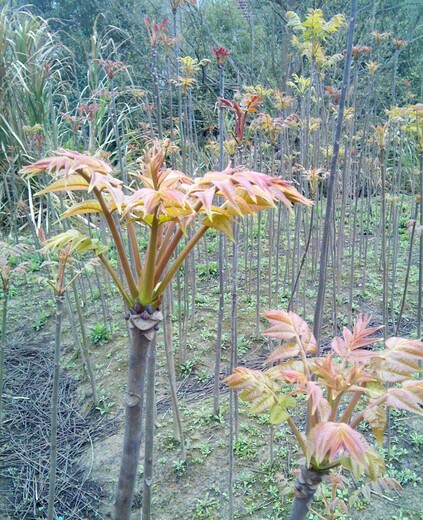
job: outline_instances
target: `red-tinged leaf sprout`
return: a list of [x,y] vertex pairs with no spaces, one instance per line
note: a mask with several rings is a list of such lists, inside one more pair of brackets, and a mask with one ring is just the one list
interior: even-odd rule
[[313,428],[308,438],[308,457],[309,463],[313,457],[316,464],[320,465],[327,460],[332,461],[338,459],[343,456],[350,456],[364,468],[366,461],[366,448],[363,435],[354,430],[347,423],[336,423],[328,421],[317,425]]
[[229,50],[223,47],[217,47],[219,48],[214,48],[212,49],[212,53],[214,56],[216,60],[217,65],[220,66],[224,66],[227,59],[230,54]]
[[[359,46],[354,46],[352,49],[352,55],[353,57],[356,61],[362,56],[370,54],[372,50],[372,48],[368,46],[358,45]],[[345,49],[342,53],[344,57],[346,54],[346,50]]]
[[126,68],[123,62],[119,61],[107,60],[97,59],[94,61],[98,62],[101,67],[102,67],[106,74],[109,79],[112,79]]
[[338,104],[340,100],[341,94],[341,90],[339,89],[334,88],[334,87],[329,85],[329,86],[326,87],[326,94],[329,95],[335,104]]
[[[296,487],[303,490],[305,477],[318,484],[324,474],[333,468],[341,466],[352,472],[358,478],[365,473],[373,481],[378,480],[384,471],[384,461],[356,428],[363,421],[368,423],[378,443],[382,443],[386,425],[386,408],[393,408],[423,415],[423,381],[415,378],[421,371],[419,364],[423,359],[423,342],[395,337],[389,338],[385,343],[385,348],[374,347],[382,338],[374,336],[382,327],[370,326],[371,318],[366,315],[360,315],[356,318],[353,329],[344,328],[342,336],[332,339],[331,350],[326,356],[316,358],[317,343],[308,325],[296,313],[274,310],[263,314],[271,326],[263,334],[281,343],[265,360],[271,367],[263,370],[261,377],[258,371],[239,366],[225,381],[231,388],[243,390],[241,398],[251,403],[253,413],[270,412],[270,419],[275,425],[286,420],[307,460],[307,466],[302,470],[300,480]],[[293,404],[291,399],[305,394],[307,406],[307,426],[304,432],[300,431],[288,409]],[[306,492],[314,494],[311,489]]]
[[227,100],[223,98],[217,98],[223,108],[225,108],[233,112],[235,119],[235,133],[234,137],[239,144],[243,141],[246,122],[247,118],[247,114],[256,113],[258,112],[258,108],[262,103],[262,99],[260,95],[254,94],[250,94],[242,99],[240,103],[234,100]]
[[96,103],[91,103],[93,104],[82,104],[77,107],[77,112],[81,120],[86,121],[92,121],[94,120],[96,115],[100,109],[100,105]]
[[407,41],[405,40],[393,38],[393,43],[398,50],[402,49],[407,43]]
[[276,144],[276,138],[279,132],[284,128],[288,128],[299,119],[298,115],[294,113],[285,118],[283,117],[272,118],[269,114],[263,113],[258,113],[259,121],[261,124],[261,128],[269,137],[272,144]]
[[147,16],[143,19],[150,39],[151,46],[156,46],[160,40],[162,41],[166,39],[166,28],[169,21],[166,17],[160,24],[155,21],[150,21]]
[[7,297],[11,286],[15,277],[23,274],[28,266],[28,262],[21,262],[16,265],[11,261],[14,260],[25,252],[28,246],[24,244],[18,244],[11,246],[4,241],[0,241],[0,280],[3,293],[3,298]]
[[[165,151],[158,145],[154,145],[144,156],[140,163],[140,170],[137,177],[137,187],[131,187],[131,194],[124,195],[121,181],[113,176],[111,167],[101,159],[66,150],[59,150],[56,156],[43,159],[23,170],[28,174],[34,175],[44,172],[60,177],[64,177],[64,181],[57,180],[39,194],[57,191],[83,190],[93,193],[98,202],[86,201],[70,208],[65,216],[88,212],[99,211],[104,214],[116,244],[129,292],[120,288],[130,307],[138,302],[141,306],[159,304],[163,292],[189,252],[208,229],[213,228],[223,232],[232,238],[232,221],[237,216],[243,216],[274,207],[276,202],[280,202],[289,208],[295,203],[312,204],[288,182],[259,172],[245,171],[240,168],[228,169],[221,172],[208,172],[202,177],[192,179],[180,171],[167,168],[165,161]],[[131,245],[137,266],[136,277],[132,271],[112,215],[116,210],[125,221],[132,239]],[[151,237],[145,261],[141,262],[133,228],[136,223],[142,223],[150,227]],[[164,271],[184,234],[186,229],[197,217],[201,217],[201,225],[164,275]],[[110,273],[112,268],[103,254],[99,257]],[[224,200],[221,204],[217,205],[217,200]]]
[[170,4],[172,11],[177,11],[177,9],[186,3],[196,6],[198,5],[198,0],[170,0]]

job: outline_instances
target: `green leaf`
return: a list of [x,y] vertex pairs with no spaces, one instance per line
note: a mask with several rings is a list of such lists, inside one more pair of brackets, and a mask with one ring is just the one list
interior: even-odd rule
[[367,392],[371,398],[375,399],[379,397],[385,393],[386,391],[385,385],[382,382],[378,381],[370,381],[365,384],[365,385]]
[[88,186],[88,182],[79,174],[75,174],[62,178],[58,179],[42,190],[38,192],[35,196],[40,196],[44,194],[56,192],[63,192],[77,190],[87,190]]
[[345,456],[340,457],[339,460],[340,464],[354,475],[355,479],[358,480],[362,476],[363,472],[363,465],[354,460],[349,456],[343,455]]
[[278,403],[273,406],[270,411],[270,420],[272,424],[280,424],[285,421],[289,418],[289,414],[286,408],[293,408],[296,406],[297,402],[293,396],[289,395],[282,394],[279,399]]
[[81,214],[94,213],[98,213],[103,212],[100,203],[95,199],[91,199],[93,200],[88,200],[80,202],[74,205],[67,210],[62,214],[62,219],[64,219]]
[[373,433],[376,439],[380,446],[382,445],[384,434],[386,428],[387,420],[387,416],[385,408],[381,406],[373,406],[364,411],[364,417],[370,425]]
[[204,218],[202,222],[203,225],[217,230],[225,234],[232,241],[234,241],[234,237],[233,233],[232,224],[233,218],[223,215],[214,215],[212,221],[207,217]]
[[271,424],[280,424],[284,422],[289,418],[289,414],[284,406],[278,403],[279,404],[274,405],[270,411],[270,420]]
[[103,254],[108,250],[107,246],[101,244],[98,239],[92,239],[81,234],[78,230],[71,229],[62,233],[61,233],[47,241],[44,247],[45,250],[57,250],[65,247],[68,243],[72,243],[69,253],[77,252],[82,253],[89,251],[93,251],[97,255]]
[[297,404],[297,400],[291,395],[282,395],[279,400],[279,403],[287,408],[295,408]]
[[265,393],[262,396],[255,400],[250,409],[251,414],[258,414],[271,408],[275,400],[274,396],[270,394],[270,395]]

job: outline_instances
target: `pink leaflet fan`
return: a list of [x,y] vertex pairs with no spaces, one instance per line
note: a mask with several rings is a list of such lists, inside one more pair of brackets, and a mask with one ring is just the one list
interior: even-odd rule
[[359,361],[367,360],[372,357],[378,356],[379,353],[363,348],[380,341],[380,338],[371,338],[370,336],[382,328],[381,326],[375,327],[367,327],[371,318],[367,315],[359,314],[354,323],[354,327],[352,332],[344,326],[343,333],[343,338],[338,337],[334,338],[331,345],[334,352],[348,359]]

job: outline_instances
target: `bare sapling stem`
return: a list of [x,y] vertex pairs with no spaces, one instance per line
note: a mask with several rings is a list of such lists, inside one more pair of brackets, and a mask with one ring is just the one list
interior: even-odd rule
[[311,468],[304,466],[301,470],[300,474],[295,485],[295,496],[291,513],[289,520],[305,520],[308,516],[313,499],[318,487],[322,481],[325,472],[321,471],[317,471]]
[[142,520],[150,520],[151,516],[151,511],[153,484],[154,440],[155,420],[155,383],[156,361],[156,334],[151,344],[148,358],[147,371],[146,400],[146,410],[145,415],[146,419],[145,430],[145,443],[143,484],[142,505]]
[[3,400],[4,369],[5,359],[6,330],[7,321],[8,299],[8,290],[4,288],[3,291],[2,321],[1,341],[0,352],[0,429],[2,428],[3,416],[4,409]]
[[54,516],[54,505],[56,484],[57,464],[57,454],[58,410],[59,388],[60,366],[60,354],[61,340],[60,342],[64,298],[64,294],[60,293],[56,295],[56,315],[55,338],[54,363],[53,370],[53,386],[51,402],[51,421],[50,444],[50,458],[49,489],[47,519],[53,520]]
[[83,355],[83,360],[85,363],[89,380],[91,386],[94,406],[98,407],[99,403],[93,367],[91,357],[89,350],[84,318],[82,312],[80,300],[75,280],[72,280],[72,286],[75,302],[75,306],[77,311],[78,319],[80,327],[82,340],[81,348]]
[[[218,262],[219,284],[219,298],[217,322],[215,361],[214,387],[213,392],[213,414],[218,416],[220,409],[220,371],[222,344],[222,334],[224,311],[224,239],[223,234],[219,234],[218,243]],[[223,171],[224,155],[224,128],[223,109],[220,105],[219,110],[219,170]],[[224,68],[223,64],[219,66],[219,93],[220,97],[224,98]]]
[[334,137],[333,148],[327,197],[326,210],[319,265],[320,265],[318,288],[318,293],[316,301],[313,332],[319,346],[319,356],[320,352],[320,339],[323,316],[324,301],[326,290],[327,269],[328,265],[329,239],[332,226],[332,221],[334,210],[334,205],[335,191],[337,176],[337,163],[339,154],[341,134],[347,94],[349,86],[349,82],[352,52],[355,22],[357,7],[357,0],[351,0],[351,11],[347,37],[347,49],[344,68],[343,77],[336,128]]
[[[135,487],[142,435],[142,419],[144,403],[146,370],[149,351],[153,340],[148,337],[142,329],[132,326],[129,348],[129,358],[128,375],[125,402],[125,427],[122,458],[114,510],[114,520],[130,520],[133,497]],[[151,332],[155,333],[154,328]]]
[[419,197],[420,207],[419,230],[420,228],[419,237],[419,269],[418,292],[417,319],[417,339],[420,339],[422,336],[422,312],[423,290],[423,151],[421,151],[419,155],[420,162],[419,183]]

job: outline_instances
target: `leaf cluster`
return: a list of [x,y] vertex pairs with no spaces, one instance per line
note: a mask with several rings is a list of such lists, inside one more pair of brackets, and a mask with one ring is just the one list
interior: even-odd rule
[[[82,200],[71,205],[62,215],[62,219],[90,213],[102,214],[108,224],[123,270],[127,287],[123,285],[106,257],[106,248],[97,241],[83,236],[76,230],[65,232],[49,241],[49,247],[57,249],[71,243],[69,253],[92,251],[106,267],[129,306],[139,302],[142,306],[159,304],[162,294],[188,254],[207,230],[214,229],[224,233],[233,240],[232,224],[235,218],[257,213],[281,203],[290,208],[295,203],[310,205],[311,203],[288,182],[262,173],[235,168],[228,168],[224,171],[210,172],[201,177],[191,178],[182,172],[166,166],[166,151],[160,142],[148,149],[139,162],[140,167],[131,185],[124,190],[122,181],[115,177],[111,167],[100,158],[62,149],[54,156],[36,162],[23,170],[24,174],[31,176],[47,173],[53,177],[51,184],[37,195],[60,192],[69,193],[79,191],[94,194],[94,198]],[[149,241],[144,261],[141,257],[135,226],[140,224],[149,227]],[[193,226],[197,219],[201,223],[172,264],[171,258],[189,226]],[[119,220],[128,230],[130,253],[125,247],[119,228]],[[254,99],[245,110],[254,110]],[[134,260],[135,274],[130,264],[130,257]]]
[[[416,378],[422,372],[419,363],[423,358],[423,342],[396,337],[388,338],[383,349],[374,346],[382,340],[374,335],[381,327],[369,327],[370,317],[360,314],[355,321],[353,330],[344,327],[342,337],[336,337],[332,340],[330,352],[325,356],[317,356],[317,343],[308,325],[295,313],[278,310],[265,312],[265,316],[272,326],[263,334],[282,343],[268,357],[266,364],[272,366],[261,371],[238,366],[225,382],[232,388],[242,390],[241,398],[251,403],[251,411],[256,414],[270,409],[271,422],[275,424],[287,421],[298,441],[311,467],[317,470],[324,470],[341,465],[351,471],[357,477],[365,472],[375,482],[384,471],[384,461],[358,430],[357,426],[363,421],[369,424],[377,441],[381,445],[387,422],[386,409],[406,410],[423,416],[423,381]],[[288,410],[295,406],[299,396],[306,397],[309,427],[305,435],[299,432]]]

